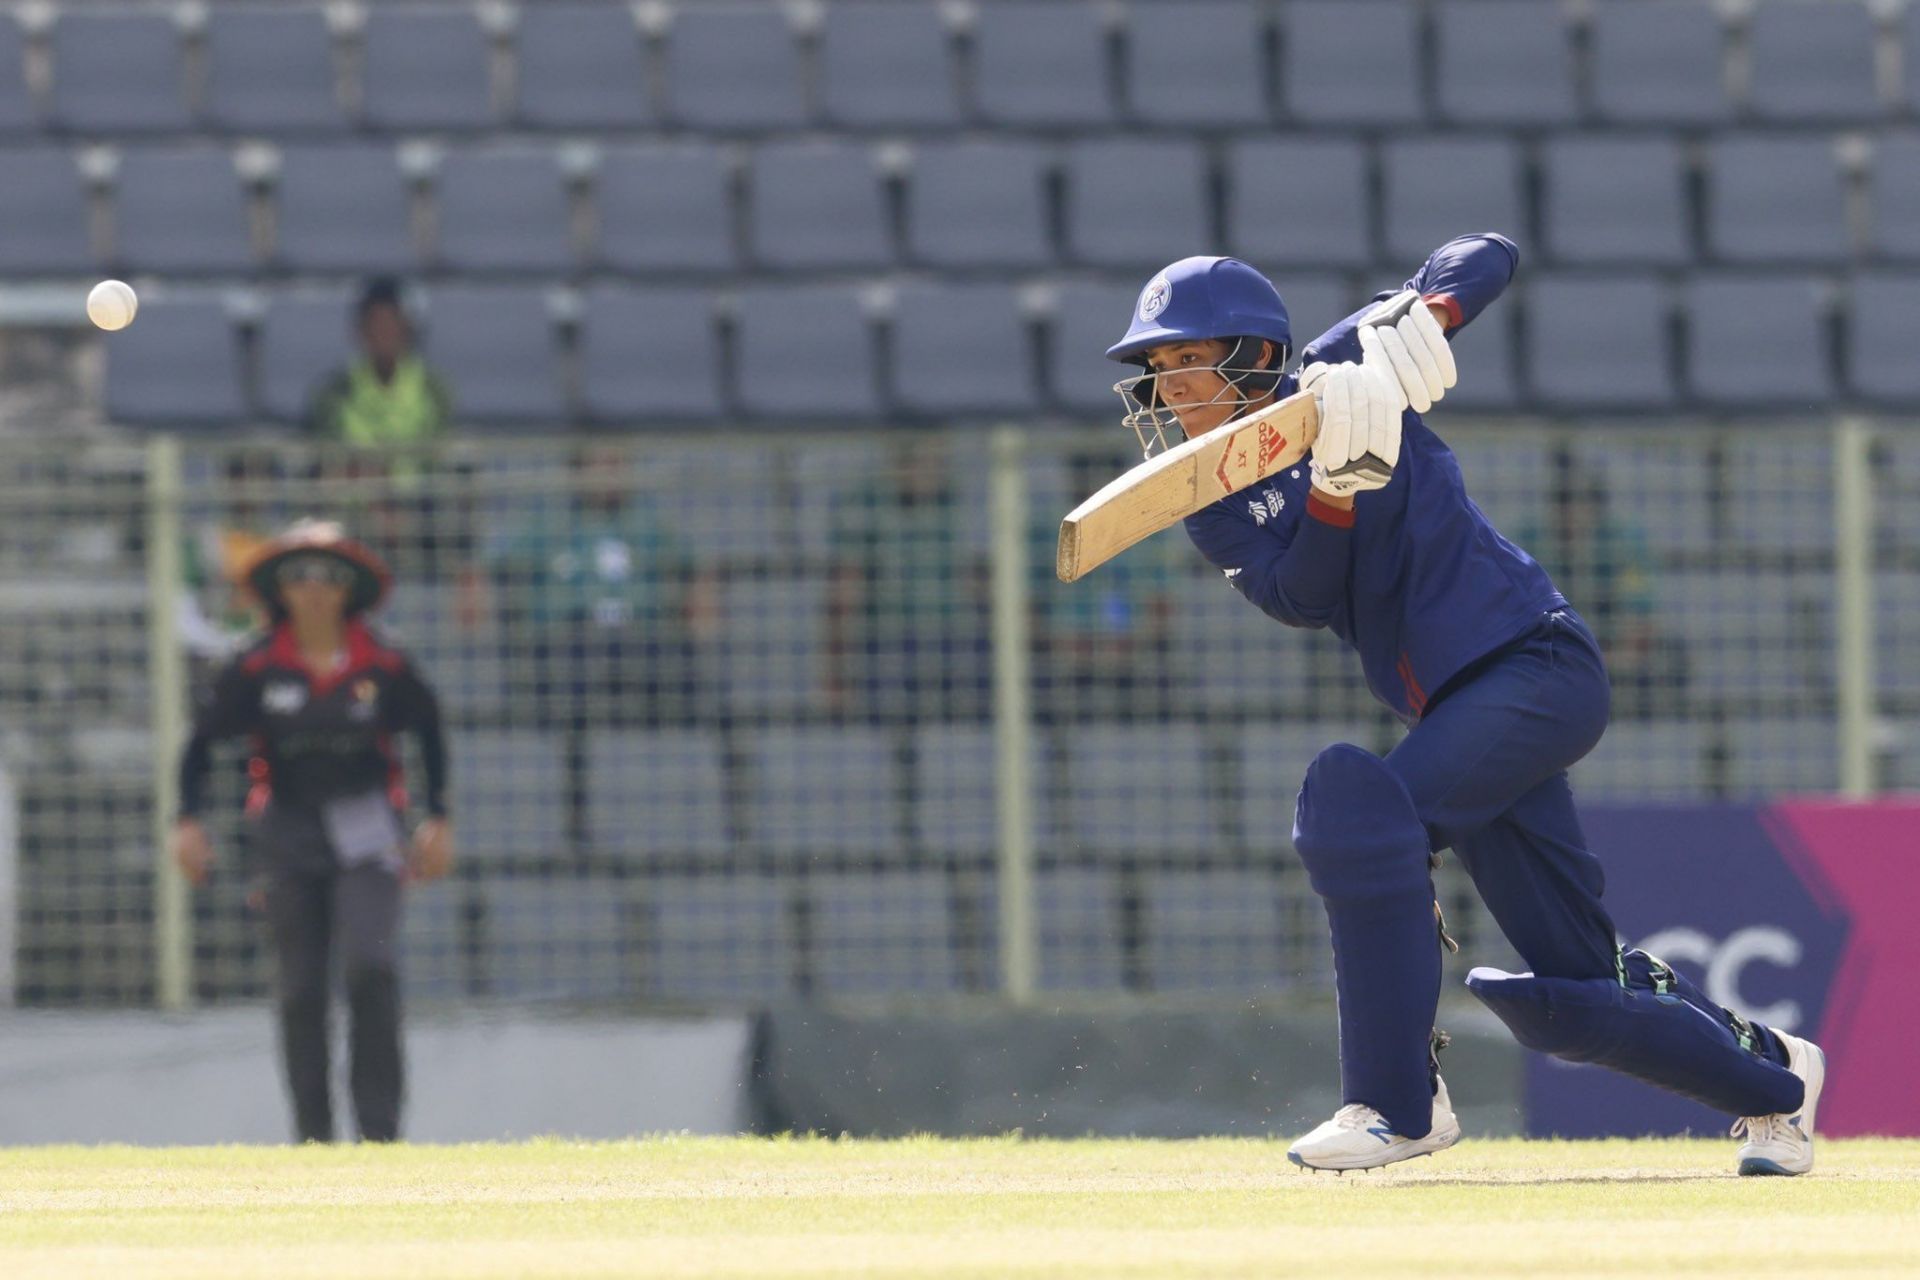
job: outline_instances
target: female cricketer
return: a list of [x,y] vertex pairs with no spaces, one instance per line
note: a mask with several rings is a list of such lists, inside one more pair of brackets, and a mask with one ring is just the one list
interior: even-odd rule
[[[303,521],[261,549],[245,571],[245,582],[269,610],[269,630],[221,671],[182,756],[174,857],[189,881],[203,883],[213,862],[213,849],[201,820],[214,741],[247,734],[254,742],[247,810],[251,840],[265,870],[265,905],[276,948],[281,1047],[300,1141],[332,1141],[328,1017],[334,958],[343,968],[350,1016],[351,1091],[359,1133],[367,1141],[392,1141],[399,1136],[403,1080],[396,950],[403,875],[426,881],[446,874],[453,854],[452,830],[446,820],[447,758],[436,697],[406,657],[383,642],[361,619],[385,597],[391,576],[378,558],[331,523]],[[392,734],[415,733],[426,774],[426,812],[409,845],[401,835]]]
[[1276,288],[1248,264],[1225,257],[1187,257],[1154,276],[1141,292],[1128,332],[1106,354],[1144,371],[1118,384],[1130,425],[1150,451],[1175,424],[1190,438],[1304,387],[1318,396],[1322,425],[1309,462],[1187,518],[1190,540],[1248,601],[1287,626],[1329,629],[1359,654],[1369,687],[1409,728],[1385,757],[1345,744],[1329,746],[1311,762],[1297,798],[1293,841],[1330,920],[1339,1016],[1343,1106],[1289,1149],[1293,1163],[1317,1169],[1367,1169],[1448,1148],[1461,1137],[1432,1048],[1442,960],[1429,860],[1451,848],[1530,972],[1474,969],[1466,983],[1526,1047],[1573,1061],[1603,1064],[1734,1114],[1740,1174],[1799,1174],[1811,1169],[1814,1112],[1826,1071],[1819,1047],[1721,1008],[1654,956],[1621,948],[1602,900],[1603,869],[1583,838],[1566,772],[1598,742],[1609,716],[1609,682],[1594,636],[1532,557],[1502,537],[1467,496],[1455,457],[1421,417],[1456,379],[1448,340],[1505,289],[1519,260],[1516,246],[1499,235],[1475,235],[1441,246],[1406,285],[1423,300],[1395,321],[1357,312],[1306,346],[1298,376],[1283,373],[1292,352],[1290,322]]

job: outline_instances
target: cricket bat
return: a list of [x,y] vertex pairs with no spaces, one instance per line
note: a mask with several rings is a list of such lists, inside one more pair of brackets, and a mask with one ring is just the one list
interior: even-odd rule
[[1076,507],[1063,520],[1058,541],[1056,571],[1061,582],[1072,582],[1156,532],[1305,458],[1320,427],[1314,393],[1302,391],[1252,414],[1237,418],[1129,469]]
[[[1055,569],[1062,582],[1074,582],[1143,539],[1218,501],[1294,465],[1307,455],[1317,436],[1320,418],[1312,392],[1299,392],[1261,410],[1237,418],[1131,468],[1073,509],[1061,523]],[[1362,319],[1361,324],[1393,324],[1419,299],[1408,289],[1382,302]]]

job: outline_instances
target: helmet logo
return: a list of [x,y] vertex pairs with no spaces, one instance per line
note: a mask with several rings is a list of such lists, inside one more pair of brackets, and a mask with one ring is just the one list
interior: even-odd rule
[[1140,297],[1138,305],[1138,317],[1143,322],[1151,321],[1164,311],[1170,300],[1172,286],[1164,273],[1155,277],[1147,284]]

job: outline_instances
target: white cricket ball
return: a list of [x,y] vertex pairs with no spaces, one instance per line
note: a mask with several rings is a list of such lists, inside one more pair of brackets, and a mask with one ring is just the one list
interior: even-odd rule
[[138,301],[134,290],[125,282],[109,279],[96,284],[88,295],[86,306],[88,316],[97,327],[108,331],[117,331],[130,325],[137,313]]

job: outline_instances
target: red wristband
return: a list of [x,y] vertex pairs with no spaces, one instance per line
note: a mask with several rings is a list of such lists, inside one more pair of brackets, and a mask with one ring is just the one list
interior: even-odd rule
[[1448,315],[1447,329],[1451,330],[1460,326],[1465,320],[1459,304],[1452,295],[1437,293],[1423,296],[1422,301],[1428,305],[1441,307]]
[[1332,526],[1345,529],[1354,527],[1356,513],[1353,508],[1341,508],[1323,499],[1318,492],[1310,489],[1308,494],[1306,511],[1309,516]]

